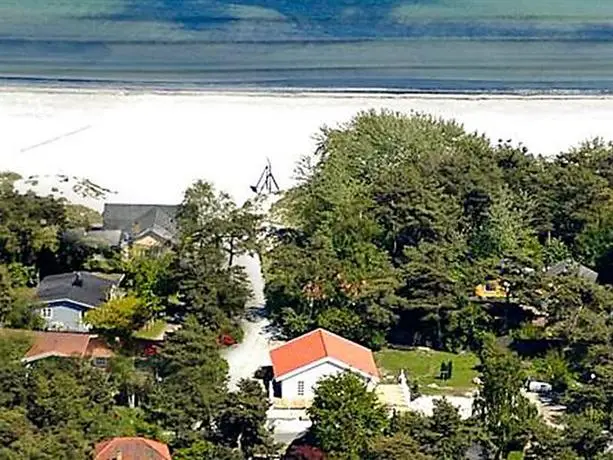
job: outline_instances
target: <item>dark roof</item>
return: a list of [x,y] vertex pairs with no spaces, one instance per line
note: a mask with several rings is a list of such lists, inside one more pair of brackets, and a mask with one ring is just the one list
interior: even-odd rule
[[116,204],[106,203],[104,209],[103,216],[104,230],[121,230],[132,237],[152,231],[161,237],[170,240],[176,235],[177,231],[175,222],[178,206],[172,205],[157,205],[153,204],[149,205],[137,204]]
[[76,273],[67,273],[47,276],[40,283],[37,294],[39,299],[45,302],[50,302],[56,300],[66,299],[93,307],[97,306],[105,302],[111,287],[119,284],[120,277],[114,277],[86,272],[80,272],[81,283],[75,283]]
[[557,263],[551,267],[547,270],[546,274],[550,276],[558,276],[564,274],[574,274],[580,277],[590,281],[595,282],[598,277],[598,273],[585,266],[575,262],[571,260],[566,260]]

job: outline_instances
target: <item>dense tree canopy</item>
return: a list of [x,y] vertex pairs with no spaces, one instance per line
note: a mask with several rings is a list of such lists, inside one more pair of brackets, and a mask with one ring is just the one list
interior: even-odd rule
[[[294,336],[320,324],[376,348],[387,340],[434,345],[438,347],[477,346],[472,336],[459,343],[456,335],[457,313],[465,308],[477,285],[493,279],[508,283],[510,296],[519,302],[534,303],[544,268],[569,257],[599,269],[602,281],[608,279],[612,240],[607,222],[613,222],[612,187],[609,157],[613,156],[613,147],[597,139],[552,159],[535,156],[507,142],[494,145],[478,134],[468,133],[459,124],[422,115],[406,116],[389,112],[360,114],[343,127],[322,130],[317,151],[302,161],[297,169],[298,185],[287,191],[274,210],[275,225],[265,257],[267,306],[288,336]],[[492,322],[490,328],[510,326]],[[351,321],[333,321],[339,315]]]
[[[114,436],[143,436],[169,443],[175,458],[238,460],[277,449],[264,425],[269,402],[259,382],[243,380],[238,391],[229,393],[226,386],[228,366],[220,353],[220,336],[229,332],[239,340],[241,335],[237,326],[244,313],[251,292],[243,269],[235,261],[247,252],[256,250],[258,214],[250,203],[238,208],[226,194],[215,192],[209,184],[199,182],[188,189],[178,217],[179,245],[166,251],[131,253],[85,245],[68,237],[64,229],[91,223],[97,216],[53,199],[14,193],[9,185],[1,187],[0,224],[0,326],[30,329],[42,327],[40,315],[33,312],[35,285],[40,275],[71,270],[93,269],[124,274],[122,286],[109,301],[87,313],[85,321],[110,342],[115,354],[106,369],[96,368],[89,359],[47,358],[25,365],[21,359],[31,344],[30,336],[0,329],[0,457],[10,459],[89,459],[95,442]],[[165,327],[169,321],[177,331],[167,334],[163,345],[139,338],[145,324],[158,323]],[[98,256],[107,257],[104,264]]]
[[178,221],[180,232],[177,273],[179,297],[182,305],[175,310],[179,316],[194,315],[200,323],[214,329],[232,329],[236,319],[242,314],[251,295],[250,287],[243,267],[235,263],[237,258],[249,251],[255,251],[257,244],[256,231],[259,217],[249,203],[238,209],[226,193],[217,193],[209,183],[197,182],[186,191],[184,200],[178,212]]
[[[29,329],[41,328],[32,291],[39,277],[52,273],[88,269],[126,274],[119,296],[87,315],[92,327],[111,339],[117,354],[104,371],[81,359],[44,359],[25,367],[21,360],[30,339],[0,333],[0,457],[11,459],[89,458],[94,443],[108,436],[141,435],[168,442],[175,458],[237,460],[276,451],[266,424],[268,401],[260,382],[242,381],[236,391],[228,392],[228,366],[220,352],[225,335],[241,338],[240,324],[252,296],[241,258],[258,251],[263,259],[267,308],[274,323],[288,339],[319,326],[376,349],[389,343],[478,352],[480,380],[472,418],[465,421],[447,400],[436,401],[432,416],[410,413],[390,414],[354,374],[341,374],[321,381],[308,414],[313,422],[309,443],[292,447],[286,458],[393,459],[455,460],[480,445],[488,458],[501,459],[522,451],[526,459],[604,460],[613,429],[613,235],[613,144],[594,139],[553,158],[543,158],[509,142],[493,143],[455,123],[421,115],[367,112],[339,127],[321,131],[318,150],[298,163],[296,186],[286,191],[265,219],[270,225],[263,240],[260,231],[264,219],[255,203],[235,204],[230,196],[199,180],[187,189],[177,217],[178,239],[167,251],[136,253],[125,259],[119,251],[84,245],[65,236],[68,228],[89,225],[100,216],[57,200],[12,191],[13,175],[0,175],[0,326]],[[523,395],[526,379],[536,377],[552,382],[554,401],[564,403],[567,412],[549,427]],[[138,341],[142,325],[173,323],[163,344]],[[582,274],[576,263],[598,271],[597,283]],[[546,270],[564,260],[571,269],[551,275]]]

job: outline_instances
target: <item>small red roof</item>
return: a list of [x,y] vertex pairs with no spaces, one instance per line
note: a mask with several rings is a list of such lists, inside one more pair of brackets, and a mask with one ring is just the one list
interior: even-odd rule
[[67,357],[108,357],[112,356],[112,352],[101,339],[89,334],[70,333],[62,332],[43,332],[37,331],[32,333],[33,337],[33,343],[31,347],[24,356],[24,361],[32,361],[50,356]]
[[270,351],[270,355],[273,366],[274,376],[278,379],[294,371],[326,358],[333,359],[342,363],[352,369],[369,375],[378,378],[379,376],[372,351],[365,347],[323,329],[317,329],[294,339]]
[[160,442],[137,437],[117,437],[98,443],[95,447],[94,456],[94,460],[114,460],[118,458],[118,454],[121,453],[120,460],[172,460],[168,447],[164,444]]

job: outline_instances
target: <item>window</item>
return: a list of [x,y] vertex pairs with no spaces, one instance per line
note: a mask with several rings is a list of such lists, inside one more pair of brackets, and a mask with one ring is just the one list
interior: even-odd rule
[[46,319],[51,319],[53,316],[53,312],[52,308],[46,307],[41,309],[41,316]]
[[304,381],[298,381],[297,386],[297,392],[298,396],[304,396]]
[[93,359],[93,365],[97,367],[107,367],[108,363],[108,359],[104,357],[97,357]]

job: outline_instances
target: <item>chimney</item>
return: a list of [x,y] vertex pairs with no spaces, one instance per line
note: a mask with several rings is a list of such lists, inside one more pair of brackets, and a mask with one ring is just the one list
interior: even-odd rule
[[75,272],[74,276],[73,285],[74,286],[79,286],[79,287],[83,285],[83,281],[82,276],[80,272]]

